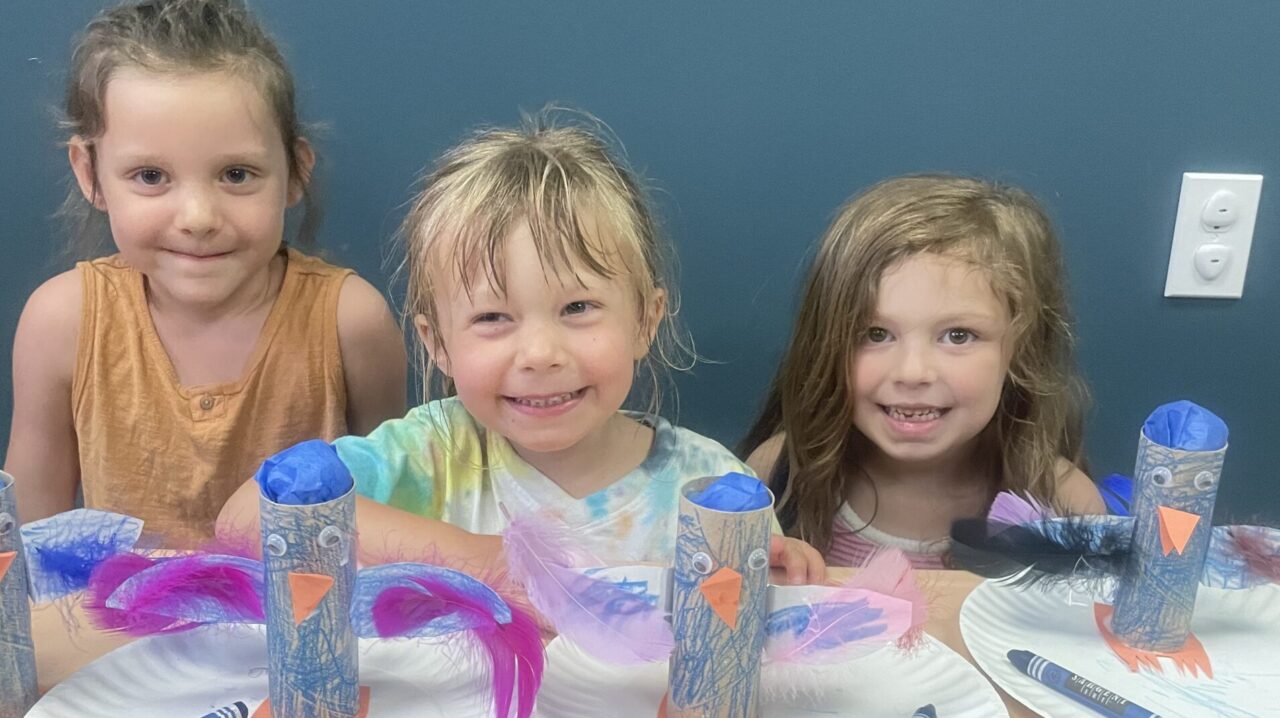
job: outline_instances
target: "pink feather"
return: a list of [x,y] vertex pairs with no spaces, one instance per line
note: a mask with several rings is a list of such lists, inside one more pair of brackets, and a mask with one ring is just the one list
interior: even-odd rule
[[153,561],[144,557],[118,558],[103,564],[90,580],[91,615],[97,625],[137,636],[176,632],[211,623],[261,623],[265,621],[262,564],[237,557],[197,554]]
[[575,569],[575,559],[584,555],[573,547],[573,538],[564,527],[555,527],[534,515],[513,518],[504,534],[504,548],[512,577],[524,586],[531,603],[567,638],[596,658],[615,665],[631,665],[668,659],[674,647],[674,636],[661,608],[653,604],[648,597],[627,591],[610,582],[585,575]]
[[897,549],[889,548],[880,550],[870,556],[867,561],[842,587],[848,589],[864,589],[907,601],[911,606],[911,624],[898,640],[899,648],[912,649],[921,645],[929,605],[918,585],[916,573],[904,553]]
[[518,718],[527,718],[531,715],[544,668],[543,644],[536,624],[526,613],[508,604],[511,620],[502,624],[495,618],[492,605],[482,596],[471,595],[460,585],[425,575],[408,578],[424,590],[406,586],[393,586],[378,594],[371,607],[372,618],[379,634],[385,636],[422,635],[418,632],[433,620],[446,621],[449,626],[465,630],[479,642],[490,659],[496,717],[505,718],[511,714],[513,696]]
[[1244,561],[1249,572],[1272,582],[1280,582],[1280,530],[1256,526],[1234,526],[1229,529],[1229,534],[1233,540],[1236,549]]

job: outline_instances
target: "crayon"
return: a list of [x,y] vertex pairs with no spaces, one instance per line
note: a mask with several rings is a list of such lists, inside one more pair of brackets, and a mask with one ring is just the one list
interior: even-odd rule
[[937,714],[933,704],[927,704],[922,706],[915,711],[912,718],[937,718]]
[[1008,659],[1019,671],[1046,686],[1102,715],[1118,718],[1161,718],[1158,714],[1129,701],[1095,683],[1080,676],[1031,652],[1022,650],[1010,650],[1007,654]]
[[249,713],[247,705],[243,702],[237,701],[231,705],[220,708],[201,717],[202,718],[248,718]]

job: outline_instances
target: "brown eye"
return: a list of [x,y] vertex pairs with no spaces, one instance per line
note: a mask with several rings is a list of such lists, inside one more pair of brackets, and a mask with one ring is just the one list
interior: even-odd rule
[[957,328],[958,329],[952,329],[947,332],[947,341],[952,344],[959,345],[968,343],[974,339],[974,334],[970,330]]

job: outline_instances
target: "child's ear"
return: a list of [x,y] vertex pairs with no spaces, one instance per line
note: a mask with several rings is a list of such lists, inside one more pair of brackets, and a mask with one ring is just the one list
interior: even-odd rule
[[103,212],[107,211],[106,203],[98,190],[93,152],[91,143],[77,134],[68,141],[68,158],[78,186],[86,200],[97,209]]
[[316,160],[316,156],[312,147],[305,138],[299,137],[294,143],[294,153],[298,170],[290,176],[287,200],[287,205],[291,207],[301,200],[307,187],[310,183]]
[[448,355],[439,339],[438,335],[432,330],[425,314],[415,314],[414,319],[415,330],[429,357],[446,376],[452,376]]
[[662,320],[665,316],[667,295],[664,288],[655,288],[648,300],[642,308],[640,334],[637,338],[637,342],[635,350],[635,360],[638,361],[648,354]]

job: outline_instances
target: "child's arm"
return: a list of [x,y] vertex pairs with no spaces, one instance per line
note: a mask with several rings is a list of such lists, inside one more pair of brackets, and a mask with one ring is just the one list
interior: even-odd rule
[[13,409],[10,438],[4,469],[14,477],[20,518],[25,522],[40,519],[73,508],[80,477],[77,439],[73,423],[71,387],[76,358],[82,299],[81,279],[78,270],[71,270],[48,280],[31,295],[20,317],[13,345]]
[[1071,462],[1064,458],[1059,458],[1057,465],[1057,481],[1055,489],[1055,507],[1060,513],[1075,515],[1087,514],[1092,515],[1107,513],[1105,505],[1093,481]]
[[405,414],[407,366],[403,337],[393,318],[386,302],[373,286],[356,275],[351,275],[344,281],[339,298],[337,312],[338,336],[348,399],[347,414],[348,432],[357,435],[368,434],[384,420],[401,417]]
[[[415,561],[433,563],[438,558],[452,567],[482,576],[501,564],[501,537],[474,534],[441,521],[422,517],[362,497],[356,496],[357,558],[360,563],[368,565],[398,561]],[[219,540],[233,547],[246,549],[257,556],[261,555],[261,537],[259,523],[259,488],[256,480],[250,479],[237,490],[223,507],[216,522],[216,533]]]

